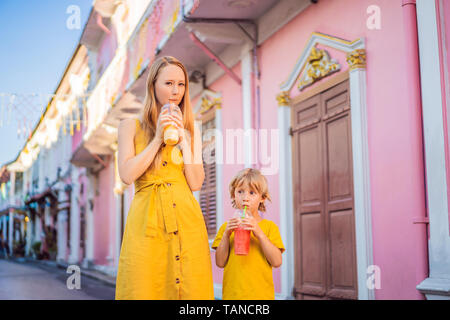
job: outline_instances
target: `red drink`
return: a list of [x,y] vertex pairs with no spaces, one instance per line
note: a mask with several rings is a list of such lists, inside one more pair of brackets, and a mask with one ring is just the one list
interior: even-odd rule
[[237,255],[247,255],[249,251],[250,239],[250,230],[246,230],[242,228],[239,227],[235,229],[234,242],[234,253]]

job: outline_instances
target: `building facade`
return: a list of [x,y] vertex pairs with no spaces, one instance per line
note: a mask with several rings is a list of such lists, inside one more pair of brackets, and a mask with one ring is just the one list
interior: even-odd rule
[[[126,1],[96,1],[73,57],[54,96],[65,96],[52,102],[35,132],[43,132],[35,141],[42,141],[55,126],[60,138],[43,151],[32,148],[33,137],[1,177],[9,194],[19,194],[16,204],[10,196],[2,212],[3,229],[12,228],[12,216],[21,211],[32,218],[29,204],[47,199],[49,209],[39,209],[41,220],[54,211],[58,243],[57,260],[99,270],[112,275],[116,274],[126,217],[135,189],[121,182],[117,168],[117,127],[123,118],[136,117],[143,106],[148,68],[157,57],[171,55],[182,61],[189,73],[192,104],[198,121],[202,128],[205,180],[201,190],[194,193],[202,208],[211,243],[218,228],[234,214],[227,188],[233,176],[244,167],[258,168],[267,178],[272,199],[262,217],[272,220],[279,226],[286,249],[282,266],[273,270],[276,299],[448,299],[450,285],[449,192],[450,170],[448,133],[450,6],[443,0],[403,0],[383,1],[355,0],[283,1],[132,0]],[[34,181],[34,166],[40,181],[49,180],[50,187],[40,182],[39,192],[20,209],[20,199],[27,194],[14,192],[15,179],[21,171],[28,181]],[[216,267],[213,249],[211,253],[216,298],[221,298],[222,269]],[[70,134],[64,135],[60,119],[72,121]],[[61,143],[68,146],[68,152],[61,151]],[[60,174],[53,170],[61,166]]]

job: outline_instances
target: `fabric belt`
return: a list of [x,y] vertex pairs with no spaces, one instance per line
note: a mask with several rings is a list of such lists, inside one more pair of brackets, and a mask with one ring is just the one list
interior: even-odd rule
[[144,210],[145,214],[144,219],[143,231],[146,236],[156,236],[157,228],[157,215],[160,210],[163,217],[165,229],[167,233],[177,232],[176,210],[173,206],[172,190],[170,190],[172,184],[176,183],[178,181],[171,179],[165,179],[156,176],[152,176],[148,179],[139,179],[135,181],[135,194],[142,191],[151,191],[151,197],[146,202]]

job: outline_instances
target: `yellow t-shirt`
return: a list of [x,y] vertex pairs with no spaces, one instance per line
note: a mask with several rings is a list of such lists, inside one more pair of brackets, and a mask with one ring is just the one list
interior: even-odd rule
[[[249,254],[245,256],[234,254],[234,231],[230,236],[230,245],[229,256],[226,264],[224,270],[222,292],[222,300],[270,300],[275,298],[272,267],[266,258],[260,246],[259,241],[251,232]],[[269,220],[263,219],[258,224],[264,233],[273,244],[280,249],[283,254],[285,250],[277,224]],[[225,228],[227,223],[225,222],[219,230],[212,245],[213,250],[218,247],[222,239]]]

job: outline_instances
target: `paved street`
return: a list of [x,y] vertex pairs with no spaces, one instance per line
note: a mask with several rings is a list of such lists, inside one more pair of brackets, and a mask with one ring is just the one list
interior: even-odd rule
[[30,300],[36,299],[49,300],[114,300],[115,288],[95,279],[90,278],[85,276],[81,273],[80,281],[81,289],[68,289],[67,284],[67,280],[71,275],[63,269],[49,266],[45,266],[35,263],[23,263],[13,262],[9,260],[0,259],[0,300],[15,300],[19,299]]

